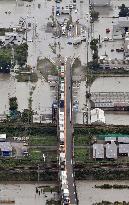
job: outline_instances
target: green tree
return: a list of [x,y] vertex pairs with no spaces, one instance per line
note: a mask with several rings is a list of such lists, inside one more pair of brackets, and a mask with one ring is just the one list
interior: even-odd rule
[[91,10],[91,18],[93,22],[98,20],[99,14],[99,12],[94,11],[96,10]]
[[9,110],[12,111],[16,111],[18,107],[17,98],[15,97],[11,97],[13,98],[9,98]]
[[4,48],[6,49],[0,49],[0,68],[4,69],[2,70],[6,72],[6,69],[11,67],[11,51],[12,50],[8,49]]
[[123,5],[120,7],[119,17],[124,17],[129,16],[129,11],[128,7],[125,6],[125,4],[121,4]]
[[24,66],[26,62],[27,62],[28,50],[28,45],[25,43],[24,43],[20,45],[15,47],[15,61],[16,59],[18,63],[22,68],[23,64]]
[[28,109],[24,109],[24,110],[22,114],[22,118],[21,118],[24,123],[27,122],[29,122],[29,124],[32,120],[33,111],[32,111]]

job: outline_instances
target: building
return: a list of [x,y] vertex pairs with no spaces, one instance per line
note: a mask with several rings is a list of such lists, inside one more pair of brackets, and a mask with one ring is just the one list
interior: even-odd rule
[[112,142],[116,141],[116,137],[114,136],[106,136],[105,138],[105,142]]
[[110,4],[111,0],[91,0],[91,4],[97,7],[98,5],[98,7],[105,6],[110,6]]
[[129,144],[119,144],[119,153],[120,155],[124,155],[129,156]]
[[40,114],[42,115],[38,114],[34,114],[36,115],[33,115],[33,123],[52,123],[52,114]]
[[33,116],[33,123],[40,123],[40,115],[36,114],[34,115]]
[[93,158],[98,159],[103,159],[104,157],[104,145],[102,144],[93,144]]
[[116,146],[115,142],[111,142],[111,144],[107,143],[106,146],[106,158],[111,159],[116,159],[117,157],[117,144]]
[[5,142],[6,140],[6,134],[0,134],[0,142]]
[[104,111],[98,108],[94,108],[96,109],[91,110],[91,123],[96,124],[106,123],[105,122],[105,120]]
[[129,25],[129,17],[119,17],[118,22],[115,22],[113,26],[113,39],[122,39],[127,31],[128,31]]
[[129,143],[129,137],[127,136],[128,137],[125,136],[123,137],[118,137],[118,142],[121,143]]
[[12,147],[10,143],[8,142],[1,142],[0,144],[1,156],[4,157],[8,157],[12,156]]
[[125,38],[124,49],[124,53],[125,57],[129,57],[129,32],[126,32]]

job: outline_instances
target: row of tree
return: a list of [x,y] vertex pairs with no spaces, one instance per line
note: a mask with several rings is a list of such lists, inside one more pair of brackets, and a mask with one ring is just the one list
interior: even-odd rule
[[10,115],[11,119],[15,119],[19,118],[23,121],[22,122],[26,123],[26,122],[30,123],[32,120],[33,111],[30,109],[24,109],[22,113],[21,114],[18,110],[18,105],[17,98],[15,97],[13,97],[9,99],[9,105]]
[[[10,69],[12,65],[11,61],[13,57],[12,54],[12,50],[11,46],[6,47],[2,48],[0,50],[0,72],[6,72],[4,73],[10,72]],[[21,67],[26,64],[27,60],[28,52],[28,45],[25,43],[23,43],[23,44],[15,46],[14,47],[14,57],[13,61],[16,62],[17,60],[18,65]]]

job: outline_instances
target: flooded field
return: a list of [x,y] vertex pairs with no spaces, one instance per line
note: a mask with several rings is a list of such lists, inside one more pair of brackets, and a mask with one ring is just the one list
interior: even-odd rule
[[33,92],[32,97],[32,108],[35,112],[42,113],[47,113],[47,114],[51,113],[51,106],[54,98],[53,93],[50,89],[50,87],[48,83],[46,83],[44,79],[39,79],[37,83],[31,83],[17,82],[15,78],[10,76],[11,75],[2,75],[1,73],[0,78],[0,103],[1,107],[0,114],[3,114],[4,112],[8,113],[9,111],[9,98],[11,97],[15,97],[16,95],[18,102],[18,110],[21,111],[28,108],[30,94],[31,90]]
[[[104,190],[95,188],[95,185],[101,185],[105,183],[112,184],[116,184],[129,185],[129,181],[78,181],[76,182],[78,195],[80,205],[91,205],[96,202],[99,202],[103,200],[114,202],[115,201],[125,201],[129,202],[129,189],[123,189],[125,190],[119,189],[114,189]],[[57,196],[53,194],[55,193],[44,193],[36,194],[36,188],[39,184],[33,183],[29,184],[29,183],[16,183],[10,184],[0,184],[0,200],[13,200],[15,201],[15,205],[29,205],[27,204],[36,205],[44,205],[46,204],[46,200]],[[40,183],[40,186],[41,185],[45,185],[44,183]]]
[[[14,184],[0,184],[0,200],[13,200],[15,201],[15,205],[29,205],[27,204],[36,205],[45,205],[47,199],[51,199],[53,196],[53,194],[49,193],[44,193],[46,194],[41,193],[40,195],[38,194],[36,194],[36,187],[43,184],[29,184],[25,183],[20,184],[16,183],[17,184],[13,183]],[[44,183],[43,185],[45,185]]]
[[[92,83],[90,91],[93,92],[129,92],[129,86],[127,86],[129,83],[129,77],[107,77],[103,78],[98,78]],[[127,125],[129,125],[129,114],[127,111],[126,113],[116,112],[118,113],[112,112],[105,114],[106,120],[106,124]],[[83,114],[85,107],[86,102],[85,95],[86,89],[84,80],[82,83],[81,81],[80,87],[78,90],[77,94],[77,98],[79,101],[79,110],[76,114],[76,122],[81,124],[82,122],[83,124]]]
[[118,201],[122,202],[123,201],[129,202],[129,189],[106,189],[99,189],[95,188],[95,185],[101,185],[105,183],[112,184],[112,185],[115,184],[129,185],[129,181],[79,181],[81,182],[77,182],[77,188],[79,200],[80,205],[91,205],[96,202],[101,202],[103,200],[113,202]]

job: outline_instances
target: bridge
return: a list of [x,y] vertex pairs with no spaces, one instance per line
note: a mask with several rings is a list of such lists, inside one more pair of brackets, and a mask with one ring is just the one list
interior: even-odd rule
[[58,102],[59,108],[59,115],[58,126],[59,146],[59,177],[60,183],[61,203],[64,205],[78,205],[78,200],[76,191],[76,187],[74,177],[74,173],[73,166],[74,162],[73,157],[74,153],[73,136],[73,123],[72,94],[72,77],[71,64],[70,59],[65,60],[67,61],[61,62],[61,65],[57,68],[59,68],[59,104]]

